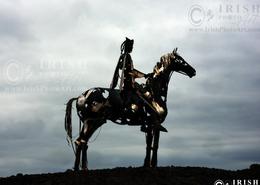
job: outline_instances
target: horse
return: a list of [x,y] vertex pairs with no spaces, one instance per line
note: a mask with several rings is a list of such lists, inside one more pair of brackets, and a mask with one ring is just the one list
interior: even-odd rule
[[[183,59],[177,52],[177,47],[172,52],[162,56],[153,69],[153,72],[149,75],[144,83],[140,85],[136,83],[139,90],[135,93],[140,95],[139,97],[141,104],[138,104],[141,109],[142,115],[140,111],[134,112],[135,108],[132,103],[132,112],[133,116],[129,119],[123,118],[125,113],[122,109],[124,108],[120,94],[120,90],[107,88],[97,87],[89,89],[77,97],[70,99],[67,103],[65,117],[65,130],[67,133],[67,141],[72,145],[75,155],[74,170],[76,171],[80,170],[80,162],[82,170],[87,170],[87,156],[88,142],[90,138],[96,130],[109,120],[117,124],[124,125],[126,124],[131,125],[141,126],[141,131],[145,132],[146,136],[146,155],[144,161],[144,167],[157,167],[157,154],[159,143],[160,131],[168,132],[161,124],[164,122],[168,112],[167,107],[167,99],[168,85],[173,72],[177,72],[190,77],[191,78],[196,75],[196,70]],[[72,129],[71,112],[73,103],[76,99],[77,116],[78,115],[80,122],[80,127],[79,136],[75,141],[73,146],[72,135]]]

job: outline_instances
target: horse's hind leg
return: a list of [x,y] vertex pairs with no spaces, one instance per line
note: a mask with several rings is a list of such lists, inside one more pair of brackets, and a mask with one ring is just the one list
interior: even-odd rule
[[[80,162],[81,162],[81,169],[83,170],[87,170],[87,149],[88,147],[86,141],[82,139],[79,137],[75,143],[76,148],[75,157],[76,157],[75,159],[74,166],[74,170],[77,171],[80,169],[79,166],[80,166]],[[80,159],[81,157],[81,161]]]
[[83,132],[86,131],[86,125],[84,124],[81,130],[78,138],[77,138],[75,142],[75,146],[76,150],[75,155],[74,170],[77,171],[80,169],[80,162],[83,162],[79,159],[81,158],[81,152],[82,154],[82,160],[85,159],[85,155],[84,155],[86,152],[86,143],[84,139],[83,140],[84,136],[85,133]]
[[88,146],[86,142],[82,142],[82,170],[87,170],[87,152]]
[[81,143],[77,143],[77,140],[75,144],[76,150],[75,155],[74,170],[77,171],[79,170],[80,159],[82,148]]
[[81,159],[81,169],[83,170],[87,170],[87,140],[85,139],[89,128],[88,127],[88,120],[85,120],[80,134],[80,142],[82,154]]
[[84,135],[81,140],[82,152],[82,170],[86,170],[85,171],[88,169],[87,165],[88,161],[87,160],[87,156],[88,142],[90,138],[93,134],[104,122],[98,122],[92,121],[88,121],[86,126],[88,127],[86,128],[88,129],[84,130]]
[[146,156],[144,162],[144,167],[150,167],[151,165],[151,153],[152,145],[151,147],[152,143],[152,138],[153,138],[152,134],[152,130],[150,126],[147,128],[146,139]]

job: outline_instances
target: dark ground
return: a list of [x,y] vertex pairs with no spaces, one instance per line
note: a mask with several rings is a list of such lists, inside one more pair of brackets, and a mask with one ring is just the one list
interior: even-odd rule
[[258,184],[260,185],[260,165],[253,164],[248,169],[233,171],[196,167],[159,167],[154,169],[144,168],[120,168],[96,170],[90,170],[86,173],[80,172],[76,173],[70,170],[63,173],[44,174],[28,175],[18,174],[15,176],[4,178],[0,178],[0,185],[70,185],[98,185],[96,184],[105,185],[109,184],[118,185],[189,185],[214,185],[214,182],[219,179],[231,185],[233,179],[258,179]]

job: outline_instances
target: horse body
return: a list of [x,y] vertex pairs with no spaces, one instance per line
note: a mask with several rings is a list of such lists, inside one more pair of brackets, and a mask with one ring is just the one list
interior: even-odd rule
[[81,157],[81,165],[82,169],[87,169],[87,150],[88,146],[87,144],[89,139],[97,129],[109,120],[117,124],[140,125],[142,129],[146,134],[146,156],[144,162],[144,166],[149,167],[157,167],[157,153],[159,142],[160,131],[166,131],[161,125],[165,119],[168,113],[167,106],[167,95],[170,78],[173,71],[180,72],[189,76],[190,77],[194,76],[196,72],[184,59],[177,54],[176,49],[172,53],[162,56],[160,62],[158,62],[154,68],[151,76],[147,79],[145,84],[139,85],[138,86],[137,96],[139,94],[139,100],[137,104],[139,107],[136,112],[134,108],[130,112],[131,117],[123,119],[125,109],[124,104],[120,95],[120,91],[115,89],[101,88],[100,87],[92,88],[88,90],[78,97],[70,99],[67,104],[65,119],[65,128],[69,140],[73,146],[72,139],[71,110],[73,101],[76,100],[77,113],[83,125],[80,129],[80,133],[75,142],[76,149],[75,153],[76,157],[74,167],[75,171],[79,169],[80,159]]

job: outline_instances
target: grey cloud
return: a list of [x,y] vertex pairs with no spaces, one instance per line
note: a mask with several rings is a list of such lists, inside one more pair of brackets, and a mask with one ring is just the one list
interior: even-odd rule
[[2,8],[0,15],[0,24],[2,25],[0,29],[0,34],[1,38],[5,41],[7,41],[7,38],[12,39],[19,41],[24,41],[27,39],[31,39],[31,36],[29,31],[27,27],[29,27],[28,26],[25,20],[24,20],[16,14],[11,14],[6,11],[2,11],[4,10]]
[[[168,100],[169,114],[164,124],[170,133],[162,133],[159,152],[159,165],[181,165],[204,166],[231,169],[246,168],[250,163],[259,162],[259,150],[256,149],[259,142],[259,118],[258,114],[259,106],[259,61],[258,32],[246,33],[197,33],[189,31],[190,25],[188,21],[187,12],[194,2],[174,2],[170,1],[160,2],[119,2],[115,3],[82,1],[64,3],[60,1],[50,3],[44,2],[23,2],[20,10],[14,13],[15,4],[8,4],[6,10],[2,11],[0,21],[3,26],[0,30],[0,37],[10,43],[7,48],[5,43],[0,44],[1,54],[1,65],[4,66],[10,59],[14,58],[25,66],[31,66],[32,76],[14,85],[6,83],[6,79],[1,78],[1,87],[0,136],[1,140],[0,145],[0,176],[12,175],[19,172],[26,173],[36,173],[62,171],[72,167],[74,155],[66,143],[63,121],[66,101],[71,97],[77,96],[85,90],[95,86],[103,86],[108,87],[118,58],[120,45],[126,35],[135,39],[135,46],[132,55],[136,68],[149,73],[162,54],[169,52],[175,47],[179,47],[179,52],[197,71],[197,77],[190,79],[179,74],[174,74],[169,85]],[[94,142],[89,144],[89,162],[90,168],[104,168],[120,166],[142,166],[145,150],[145,141],[144,134],[140,132],[138,127],[121,126],[108,122],[102,128],[100,134],[96,133],[91,140],[98,136]],[[41,61],[52,62],[61,62],[65,67],[50,68],[41,65]],[[74,107],[73,114],[73,130],[76,138],[78,121]],[[35,88],[43,86],[46,90],[30,91],[30,87]],[[22,88],[15,92],[7,90],[13,88]],[[61,89],[64,87],[71,87],[71,89]]]

